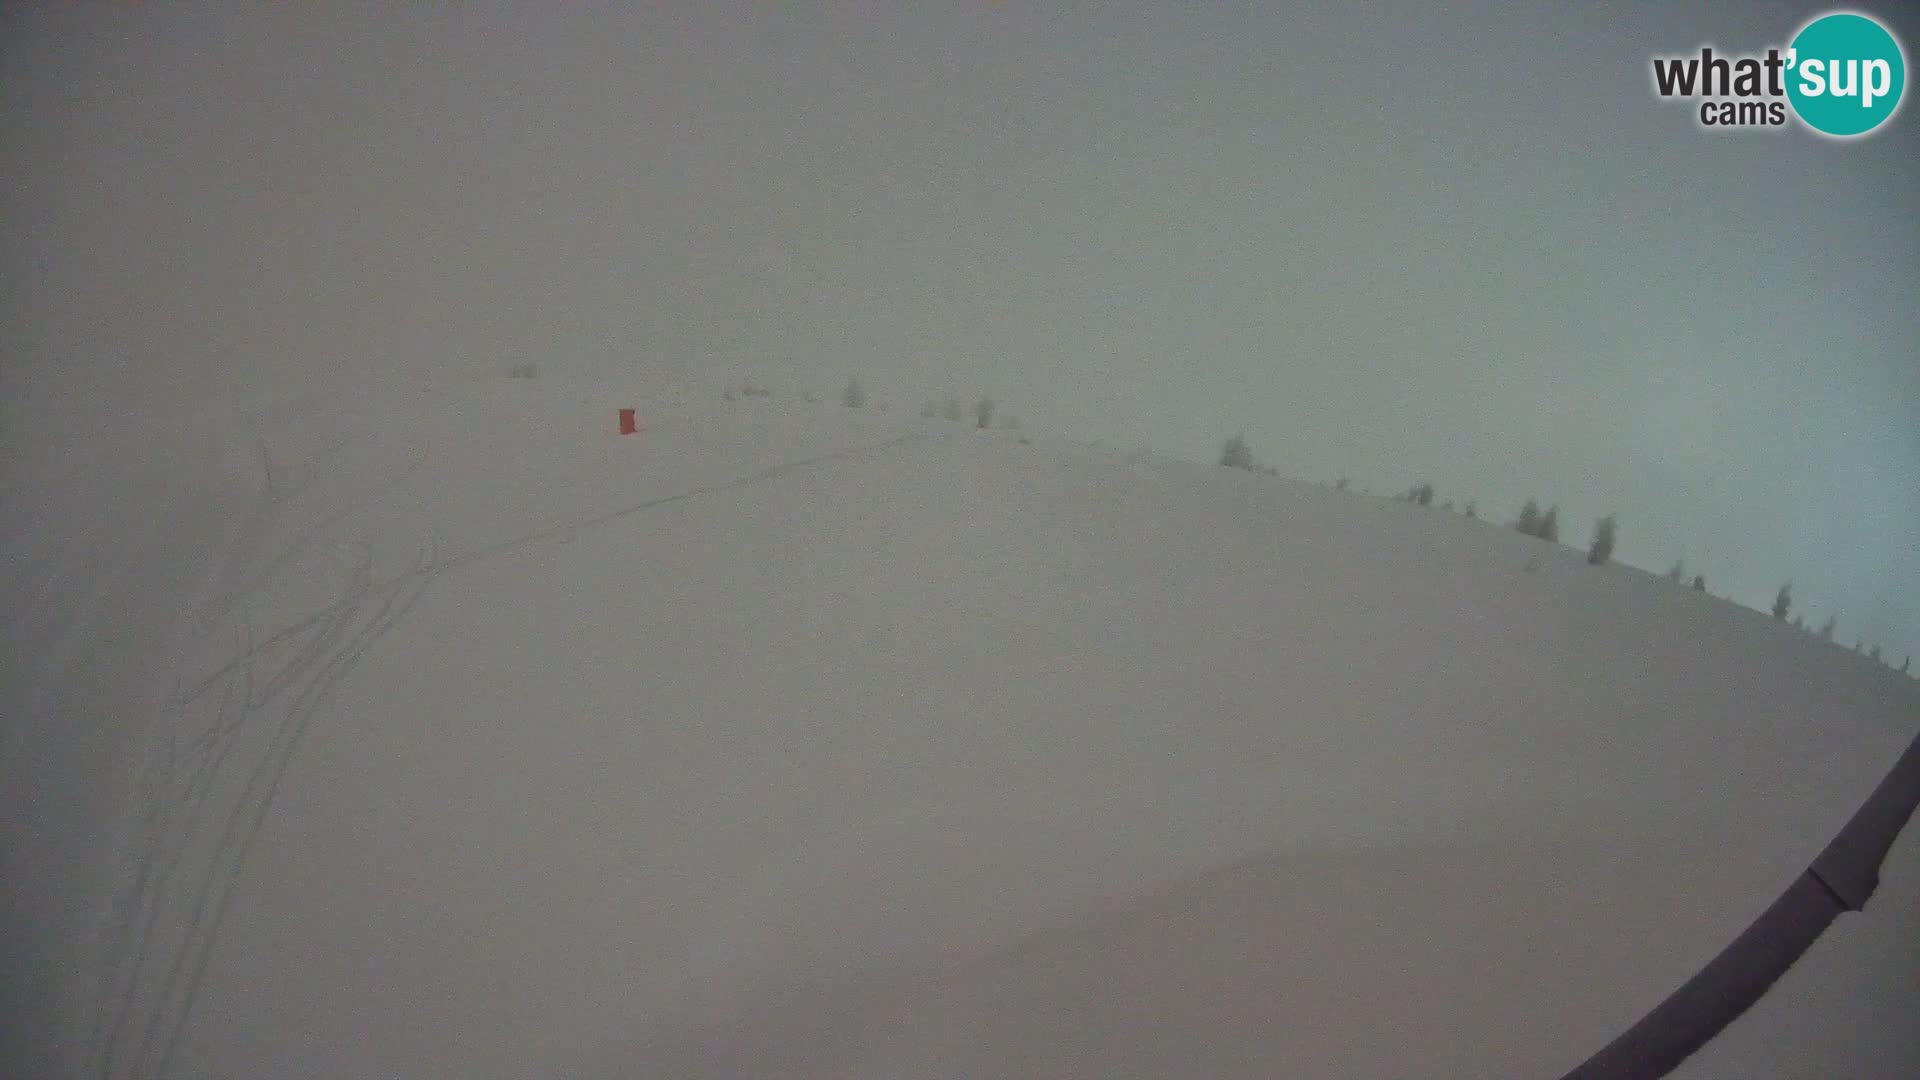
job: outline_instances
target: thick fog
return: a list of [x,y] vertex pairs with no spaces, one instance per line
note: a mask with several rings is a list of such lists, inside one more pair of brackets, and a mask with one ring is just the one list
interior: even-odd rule
[[[1837,614],[1842,638],[1920,654],[1920,361],[1916,361],[1920,136],[1911,105],[1883,132],[1845,145],[1798,131],[1711,132],[1649,89],[1648,59],[1710,43],[1734,52],[1781,44],[1812,11],[1794,4],[1619,6],[1283,9],[1270,5],[1049,5],[977,2],[934,5],[382,5],[8,6],[0,11],[0,147],[4,148],[0,405],[8,474],[45,475],[75,441],[136,441],[140,423],[217,423],[223,409],[318,388],[490,377],[529,361],[545,372],[665,380],[732,372],[829,392],[855,374],[898,410],[944,394],[991,394],[1031,430],[1205,458],[1235,431],[1282,473],[1388,491],[1420,481],[1506,517],[1529,495],[1561,504],[1566,538],[1580,544],[1595,515],[1620,512],[1622,560],[1659,571],[1683,556],[1715,592],[1763,608],[1786,578],[1811,622]],[[1920,41],[1920,24],[1885,11],[1897,35]]]

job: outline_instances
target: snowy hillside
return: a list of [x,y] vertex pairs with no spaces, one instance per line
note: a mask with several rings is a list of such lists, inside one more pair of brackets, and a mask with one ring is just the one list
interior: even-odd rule
[[[0,1003],[26,1067],[100,1076],[1559,1075],[1641,1017],[1745,928],[1831,839],[1920,728],[1920,684],[1746,610],[1484,521],[1218,467],[1089,451],[875,408],[508,381],[260,404],[244,413],[127,425],[113,439],[10,468],[3,745],[7,957],[39,978]],[[637,405],[644,431],[617,436],[614,408]]]

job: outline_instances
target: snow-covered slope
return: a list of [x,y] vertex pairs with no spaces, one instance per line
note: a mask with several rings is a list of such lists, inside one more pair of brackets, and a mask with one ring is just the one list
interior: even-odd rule
[[[61,474],[26,475],[7,523],[7,958],[42,977],[10,1007],[28,1060],[108,1076],[943,1075],[1557,1075],[1641,1016],[1745,927],[1831,838],[1920,727],[1920,685],[1729,604],[1480,521],[1217,467],[1093,452],[930,420],[796,401],[516,381],[298,401],[129,431]],[[646,431],[614,435],[618,405],[638,405]]]

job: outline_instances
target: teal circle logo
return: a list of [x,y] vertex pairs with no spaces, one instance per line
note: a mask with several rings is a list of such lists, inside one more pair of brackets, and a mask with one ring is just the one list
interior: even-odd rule
[[1903,97],[1906,61],[1899,43],[1879,22],[1857,13],[1840,12],[1819,17],[1802,28],[1790,44],[1787,95],[1794,110],[1803,121],[1818,132],[1837,137],[1859,136],[1875,129],[1892,116]]

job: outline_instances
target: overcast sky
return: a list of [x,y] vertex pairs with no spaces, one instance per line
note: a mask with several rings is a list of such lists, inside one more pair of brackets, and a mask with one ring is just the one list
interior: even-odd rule
[[[1284,473],[1395,491],[1421,479],[1504,518],[1530,493],[1560,504],[1576,544],[1600,512],[1621,512],[1623,560],[1658,569],[1684,555],[1716,591],[1761,607],[1788,576],[1812,621],[1837,612],[1842,634],[1920,654],[1920,117],[1910,101],[1882,133],[1846,145],[1787,131],[1702,132],[1687,104],[1654,100],[1647,68],[1652,54],[1781,45],[1819,8],[1788,4],[1475,5],[1077,4],[976,0],[941,4],[198,5],[0,6],[3,297],[0,415],[10,456],[111,415],[382,379],[489,376],[531,359],[547,374],[663,380],[718,370],[832,391],[854,374],[903,409],[935,395],[988,393],[1044,434],[1207,458],[1235,430]],[[1915,56],[1920,23],[1871,5]]]

